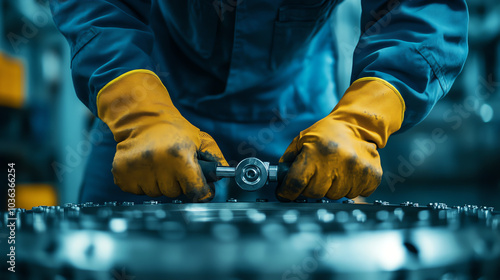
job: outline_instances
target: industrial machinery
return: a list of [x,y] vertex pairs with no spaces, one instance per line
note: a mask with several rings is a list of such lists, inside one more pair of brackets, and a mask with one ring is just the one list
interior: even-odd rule
[[[324,199],[313,202],[298,201],[290,203],[268,202],[262,199],[252,202],[239,202],[234,198],[225,203],[193,204],[175,200],[171,203],[161,204],[156,201],[146,201],[142,204],[110,202],[98,205],[91,202],[48,207],[40,206],[30,210],[18,209],[3,213],[1,221],[2,235],[10,223],[15,222],[15,274],[8,271],[9,262],[1,261],[0,279],[136,279],[398,279],[500,279],[500,213],[491,208],[471,205],[451,207],[441,203],[433,203],[423,206],[410,202],[395,205],[380,200],[370,204],[334,203]],[[0,246],[3,259],[10,246],[3,237]]]

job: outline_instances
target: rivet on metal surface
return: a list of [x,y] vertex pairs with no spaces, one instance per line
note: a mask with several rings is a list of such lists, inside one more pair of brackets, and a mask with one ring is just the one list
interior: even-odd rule
[[148,201],[144,201],[143,204],[146,205],[157,205],[158,203],[158,201],[152,200]]
[[39,207],[32,207],[32,211],[35,213],[42,213],[44,212],[44,208],[41,206],[37,206]]
[[374,205],[389,205],[389,202],[388,201],[376,200],[374,201]]

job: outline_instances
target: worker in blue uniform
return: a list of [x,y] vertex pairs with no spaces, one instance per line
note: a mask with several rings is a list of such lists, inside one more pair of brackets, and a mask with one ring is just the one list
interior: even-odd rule
[[103,140],[95,146],[89,158],[81,200],[99,202],[113,200],[142,201],[148,197],[174,198],[182,195],[195,202],[211,201],[215,194],[227,192],[223,187],[213,189],[206,181],[198,164],[200,158],[223,165],[251,156],[274,162],[290,162],[291,166],[284,182],[274,190],[263,188],[263,196],[274,194],[282,201],[294,200],[299,196],[336,199],[370,195],[380,183],[382,172],[378,150],[384,147],[390,134],[408,129],[422,120],[441,97],[445,96],[462,68],[468,52],[467,41],[468,14],[465,0],[418,1],[404,0],[361,0],[361,35],[354,53],[350,88],[340,94],[334,79],[338,53],[334,46],[336,38],[329,23],[333,9],[342,1],[328,0],[183,0],[97,0],[87,1],[51,1],[54,22],[70,44],[72,75],[77,95],[98,119],[94,128],[104,135]]

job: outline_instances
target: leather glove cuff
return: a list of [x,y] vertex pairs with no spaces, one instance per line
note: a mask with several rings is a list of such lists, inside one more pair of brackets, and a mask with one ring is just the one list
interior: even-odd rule
[[98,117],[111,127],[117,126],[119,121],[125,118],[129,121],[133,119],[135,114],[148,112],[148,114],[162,114],[166,108],[171,112],[180,114],[173,104],[167,90],[154,72],[143,69],[138,69],[127,72],[114,79],[99,91],[97,98]]
[[176,119],[184,120],[179,112],[172,103],[168,92],[156,74],[151,71],[142,69],[127,72],[116,78],[103,87],[98,94],[97,101],[98,117],[105,122],[113,133],[117,142],[120,142],[129,137],[137,127],[139,125],[144,128],[156,124],[164,118],[176,123]]
[[366,141],[372,142],[376,144],[378,148],[384,148],[390,135],[399,130],[404,119],[405,105],[403,98],[397,89],[385,80],[374,77],[367,77],[356,80],[347,90],[339,102],[327,118],[330,118],[348,123],[351,128],[358,137]]

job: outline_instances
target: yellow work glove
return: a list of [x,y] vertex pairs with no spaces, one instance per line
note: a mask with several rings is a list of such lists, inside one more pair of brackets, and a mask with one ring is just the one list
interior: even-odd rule
[[199,202],[211,201],[216,191],[207,184],[197,160],[217,161],[219,165],[228,165],[216,143],[210,135],[201,131],[186,120],[174,106],[167,90],[159,79],[153,72],[146,70],[134,70],[120,76],[105,86],[99,93],[97,99],[98,115],[109,127],[112,132],[117,143],[117,148],[113,163],[112,171],[115,183],[124,191],[136,194],[144,194],[154,197],[163,195],[169,197],[177,197],[183,193],[193,201]]
[[353,83],[330,114],[299,134],[291,143],[281,158],[279,162],[293,162],[284,181],[276,190],[277,198],[283,201],[293,200],[302,195],[311,198],[322,198],[339,199],[343,197],[354,198],[360,195],[368,196],[379,186],[382,176],[382,170],[379,155],[377,148],[383,148],[386,144],[389,136],[400,128],[402,123],[405,107],[404,101],[398,91],[390,83],[378,78],[362,78]]

